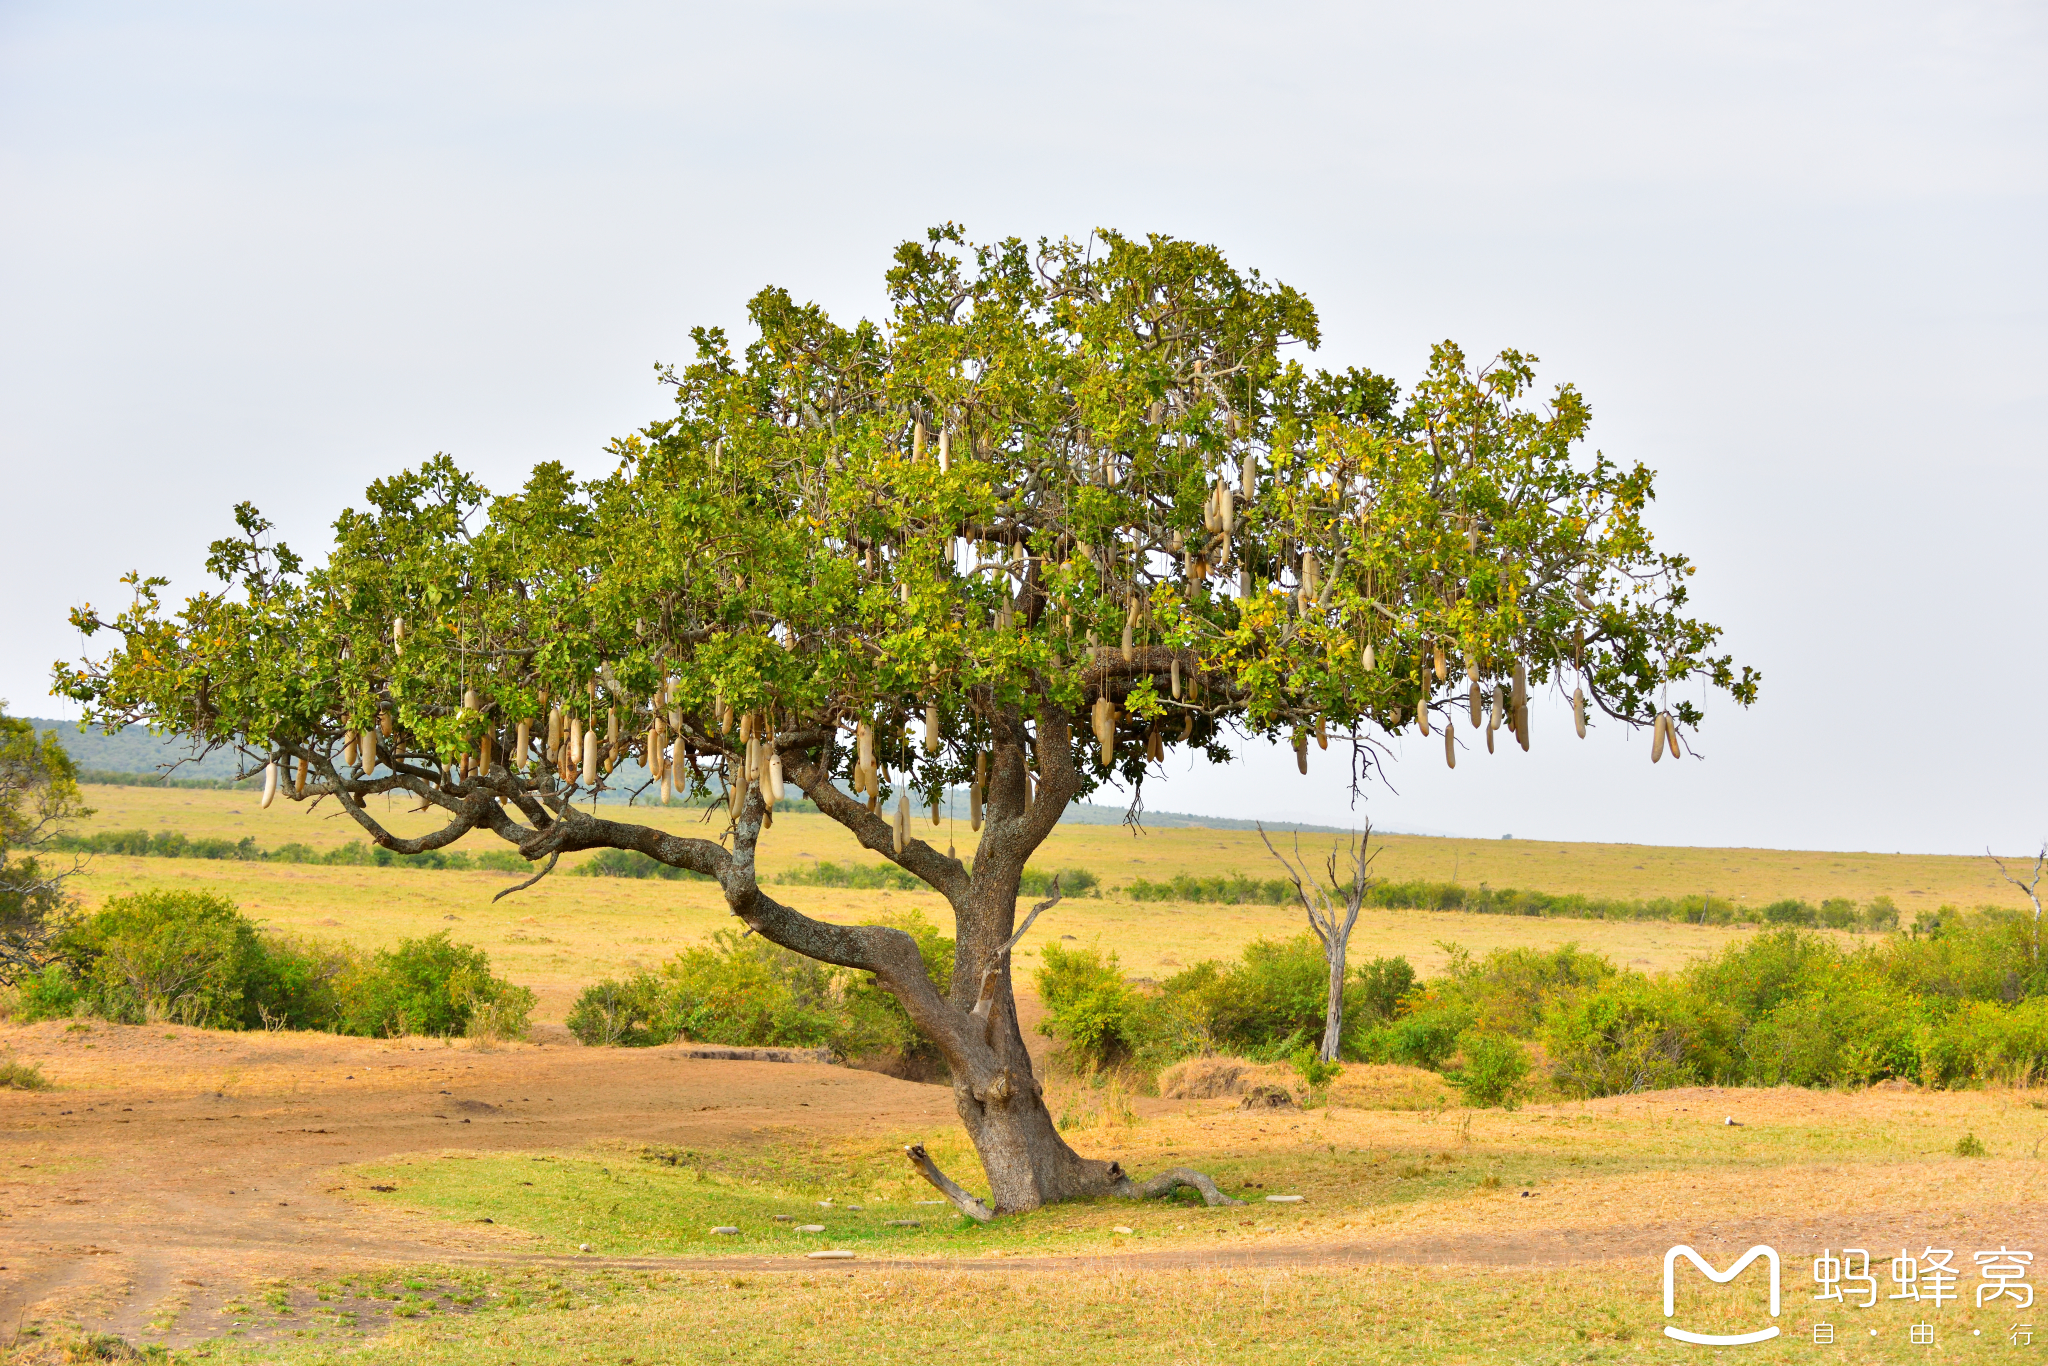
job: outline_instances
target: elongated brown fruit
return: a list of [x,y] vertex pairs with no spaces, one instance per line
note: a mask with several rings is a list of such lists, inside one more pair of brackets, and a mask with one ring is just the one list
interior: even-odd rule
[[1297,732],[1294,738],[1294,748],[1296,753],[1298,769],[1301,775],[1306,776],[1308,772],[1307,737],[1305,732]]
[[899,799],[893,824],[894,850],[898,856],[906,852],[910,837],[909,833],[910,819],[907,791],[899,794]]
[[928,703],[926,711],[924,745],[925,752],[929,755],[938,753],[941,743],[941,730],[940,709],[936,702]]
[[939,435],[938,458],[939,469],[942,474],[949,472],[950,466],[950,453],[949,430],[942,427]]
[[261,801],[261,807],[266,810],[271,806],[277,794],[279,783],[279,765],[273,760],[266,765]]
[[393,735],[394,725],[392,715],[388,709],[380,709],[378,723],[378,733],[384,738],[389,738]]
[[934,826],[941,824],[942,816],[942,806],[940,797],[936,791],[932,797],[929,812],[930,823]]
[[1433,648],[1433,661],[1435,676],[1439,683],[1447,680],[1447,667],[1445,654],[1441,642],[1436,642]]
[[783,766],[779,750],[770,749],[767,765],[765,794],[771,804],[778,802],[782,799],[784,791]]
[[1664,753],[1665,743],[1665,720],[1661,712],[1656,716],[1653,726],[1653,739],[1651,753],[1652,763],[1661,762]]
[[294,797],[303,797],[309,769],[308,761],[303,757],[298,760],[293,792]]
[[395,653],[402,655],[404,647],[406,628],[405,620],[401,617],[394,619],[392,630],[393,640]]
[[1318,747],[1327,751],[1328,743],[1326,717],[1318,716],[1316,727],[1316,736]]
[[596,730],[592,728],[585,731],[583,741],[581,780],[585,787],[594,787],[597,781],[599,757],[599,743]]
[[479,745],[478,772],[487,774],[492,767],[494,755],[494,736],[492,732],[486,731],[480,740]]
[[1575,731],[1578,738],[1584,739],[1587,735],[1586,698],[1582,685],[1575,685],[1573,700],[1573,714]]
[[356,733],[352,730],[345,733],[342,756],[342,762],[344,767],[354,766],[356,760],[357,738]]
[[1483,708],[1480,688],[1476,680],[1470,682],[1469,693],[1469,714],[1471,723],[1475,729],[1482,723]]
[[375,730],[367,727],[361,734],[358,741],[358,758],[365,776],[373,774],[378,766],[378,753]]
[[1455,769],[1456,764],[1456,755],[1454,743],[1454,723],[1446,721],[1444,731],[1445,755],[1448,768]]
[[1423,704],[1419,705],[1417,711],[1417,720],[1420,731],[1425,738],[1431,734],[1429,709],[1426,700]]
[[530,768],[531,725],[529,720],[522,719],[517,725],[516,740],[517,751],[515,762],[518,766]]
[[1376,668],[1376,653],[1372,644],[1368,642],[1363,646],[1361,658],[1362,666],[1365,671],[1370,672]]
[[1182,687],[1179,661],[1176,656],[1171,662],[1170,671],[1171,697],[1177,700],[1181,697]]
[[970,785],[969,799],[970,813],[970,830],[976,832],[981,829],[983,801],[983,782],[979,778]]

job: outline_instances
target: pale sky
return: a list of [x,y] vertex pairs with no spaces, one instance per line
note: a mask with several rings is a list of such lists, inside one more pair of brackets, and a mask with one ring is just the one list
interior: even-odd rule
[[[692,324],[740,326],[746,297],[772,282],[849,320],[883,310],[881,276],[895,243],[950,218],[981,238],[1150,230],[1208,241],[1315,300],[1326,340],[1311,362],[1415,378],[1433,341],[1524,349],[1590,396],[1599,448],[1660,471],[1655,534],[1699,562],[1695,604],[1766,679],[1755,709],[1709,701],[1702,760],[1649,764],[1647,735],[1572,739],[1562,703],[1537,706],[1533,751],[1471,752],[1449,773],[1439,743],[1410,738],[1364,807],[1384,827],[1466,835],[1971,853],[2028,847],[2048,831],[2040,515],[2048,496],[2041,418],[2048,361],[2048,10],[2039,4],[887,5],[64,5],[7,1],[0,12],[0,691],[15,714],[68,715],[47,693],[50,661],[78,652],[67,609],[117,603],[129,567],[201,588],[205,548],[247,498],[308,553],[369,481],[446,450],[498,489],[544,458],[599,473],[603,443],[669,410],[652,364],[685,358]],[[1146,790],[1152,808],[1341,823],[1354,818],[1335,751],[1296,777],[1290,753],[1174,773]]]

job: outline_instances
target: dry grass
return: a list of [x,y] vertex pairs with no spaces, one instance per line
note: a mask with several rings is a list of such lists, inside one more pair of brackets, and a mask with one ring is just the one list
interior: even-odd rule
[[[559,1020],[582,987],[594,979],[652,965],[732,922],[709,884],[564,877],[575,858],[537,887],[494,905],[491,898],[514,881],[504,874],[99,857],[76,885],[88,903],[149,886],[219,889],[277,928],[379,946],[442,928],[486,948],[502,971],[539,993],[539,1019]],[[1437,878],[1614,896],[1653,896],[1701,891],[1763,903],[1786,896],[1892,896],[1906,914],[1944,902],[2009,904],[2013,895],[1981,859],[1389,837],[1377,869],[1387,879]],[[1675,924],[1526,919],[1420,911],[1366,911],[1352,941],[1353,958],[1403,954],[1426,973],[1442,966],[1446,941],[1481,952],[1498,946],[1548,948],[1571,940],[1639,970],[1666,969],[1712,951],[1747,931]],[[1252,938],[1300,934],[1301,917],[1287,907],[1141,903],[1109,897],[1067,900],[1033,933],[1114,948],[1128,974],[1157,979],[1204,958],[1234,956]],[[88,793],[98,812],[83,829],[177,829],[196,836],[251,837],[266,848],[296,840],[323,850],[362,836],[347,818],[284,803],[262,812],[251,793],[94,786]],[[1036,860],[1042,867],[1085,866],[1113,886],[1140,876],[1270,872],[1270,860],[1251,832],[1164,829],[1136,837],[1119,828],[1071,826],[1059,828]],[[768,878],[807,860],[875,860],[824,817],[784,814],[764,841],[759,863]],[[944,905],[934,894],[791,887],[784,894],[794,905],[828,920],[860,921],[914,907],[945,928]],[[647,820],[676,831],[717,833],[680,808],[646,811]],[[399,833],[423,832],[431,822],[393,807],[388,820]],[[472,833],[458,847],[475,850],[503,847],[493,836]],[[1028,943],[1019,953],[1020,980],[1027,981],[1036,956]],[[969,854],[965,826],[950,831]]]

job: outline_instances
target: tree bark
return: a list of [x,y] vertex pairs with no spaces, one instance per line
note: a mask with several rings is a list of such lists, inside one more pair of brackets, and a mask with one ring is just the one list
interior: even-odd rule
[[1320,1055],[1323,1062],[1338,1061],[1341,1052],[1344,1006],[1343,998],[1347,951],[1346,938],[1332,934],[1325,942],[1328,977],[1325,1032],[1321,1043]]

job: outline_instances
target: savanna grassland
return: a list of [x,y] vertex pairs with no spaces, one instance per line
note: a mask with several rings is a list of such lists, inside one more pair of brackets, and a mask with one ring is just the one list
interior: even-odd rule
[[[1708,1358],[1662,1336],[1661,1255],[1685,1241],[1719,1264],[1761,1242],[1783,1257],[1783,1337],[1738,1351],[1753,1362],[2025,1360],[2008,1300],[1977,1305],[1971,1253],[2000,1246],[2048,1254],[2048,1102],[2039,1088],[1681,1089],[1471,1110],[1437,1072],[1354,1064],[1315,1109],[1243,1110],[1234,1096],[1140,1095],[1116,1079],[1052,1073],[1048,1097],[1076,1148],[1145,1174],[1178,1164],[1207,1170],[1242,1206],[1100,1201],[976,1225],[937,1205],[901,1158],[903,1144],[923,1140],[948,1172],[974,1175],[947,1089],[825,1064],[705,1060],[686,1047],[582,1049],[551,1023],[515,1044],[48,1020],[0,1024],[0,1054],[33,1066],[52,1090],[0,1090],[0,1361],[10,1366],[164,1351],[184,1360],[308,1363],[1031,1362],[1557,1362]],[[501,902],[505,873],[97,855],[76,885],[86,904],[141,887],[214,888],[275,928],[375,947],[442,929],[488,950],[495,970],[537,991],[550,1023],[593,978],[657,963],[730,922],[707,883],[558,875]],[[1982,859],[1394,838],[1384,840],[1379,874],[1638,898],[1699,892],[1749,900],[1892,897],[1906,918],[1939,905],[2014,905]],[[1270,871],[1255,833],[1063,827],[1038,864],[1094,871],[1107,894],[1066,899],[1032,935],[1115,948],[1126,971],[1149,977],[1301,928],[1287,907],[1130,902],[1113,891],[1132,878]],[[1367,910],[1353,954],[1404,954],[1428,974],[1452,941],[1474,950],[1577,942],[1628,966],[1669,969],[1755,932],[1747,928]],[[361,836],[342,819],[228,792],[93,787],[86,831],[140,828],[329,849]],[[1882,1284],[1889,1257],[1933,1245],[1957,1250],[1959,1301],[1815,1305],[1810,1267],[1822,1248],[1866,1247]],[[808,861],[875,861],[820,817],[782,814],[762,845],[768,879]],[[1676,1321],[1708,1333],[1755,1328],[1761,1298],[1749,1274],[1725,1290],[1689,1282]],[[781,893],[809,911],[850,920],[914,907],[943,924],[932,895],[792,885]],[[651,818],[680,831],[696,817],[673,809]],[[1835,1325],[1836,1346],[1813,1344],[1818,1321]]]
[[[576,877],[574,857],[533,889],[493,902],[517,878],[501,873],[100,856],[75,884],[87,904],[144,887],[202,887],[220,891],[275,928],[378,947],[438,928],[485,947],[507,975],[539,993],[539,1019],[560,1019],[583,984],[649,966],[731,922],[715,889],[706,883]],[[1611,897],[1647,898],[1705,893],[1755,906],[1784,898],[1893,898],[1905,920],[1944,904],[2018,906],[2024,902],[1982,858],[1428,838],[1396,835],[1382,838],[1375,874],[1389,881],[1425,879]],[[1191,828],[1132,833],[1120,827],[1071,825],[1058,828],[1034,863],[1049,870],[1074,866],[1094,872],[1111,894],[1066,899],[1041,931],[1114,950],[1127,973],[1156,979],[1203,958],[1232,956],[1254,938],[1300,934],[1301,915],[1285,906],[1133,902],[1112,892],[1133,879],[1242,873],[1262,879],[1278,872],[1255,832]],[[1749,932],[1744,928],[1490,916],[1451,912],[1367,909],[1353,938],[1354,956],[1405,954],[1425,974],[1443,963],[1445,942],[1473,949],[1575,943],[1647,971],[1674,967]],[[95,786],[88,790],[96,813],[79,830],[171,829],[193,837],[251,838],[263,849],[298,841],[323,852],[362,837],[345,815],[280,802],[266,813],[251,792]],[[767,880],[816,861],[878,863],[842,829],[821,816],[784,812],[761,842],[760,865]],[[935,894],[805,886],[777,891],[806,912],[849,923],[914,908],[945,928]],[[679,833],[714,832],[695,810],[646,809],[643,819]],[[934,828],[920,819],[918,833],[952,840],[964,858],[975,840],[963,822]],[[404,836],[425,832],[433,823],[396,805],[379,816]],[[475,852],[506,847],[493,836],[473,833],[454,847]],[[1020,950],[1020,969],[1035,961],[1029,941]]]

